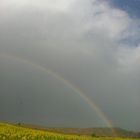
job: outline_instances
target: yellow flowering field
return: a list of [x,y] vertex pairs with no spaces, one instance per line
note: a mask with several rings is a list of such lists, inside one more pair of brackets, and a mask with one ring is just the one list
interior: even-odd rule
[[[102,140],[106,139],[107,140],[119,140],[117,139],[121,140],[120,138],[97,138],[85,136],[68,135],[61,134],[49,132],[38,130],[31,129],[27,128],[19,127],[13,125],[2,123],[0,123],[0,140]],[[123,140],[125,139],[121,139]],[[126,138],[125,140],[127,140]]]

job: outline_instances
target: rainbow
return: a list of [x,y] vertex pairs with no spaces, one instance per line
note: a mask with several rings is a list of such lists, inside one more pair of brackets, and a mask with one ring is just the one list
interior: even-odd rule
[[58,80],[68,87],[74,92],[79,95],[80,98],[87,103],[92,110],[93,111],[95,111],[98,115],[104,122],[107,126],[111,128],[113,133],[114,133],[115,136],[117,136],[117,134],[113,128],[113,124],[112,122],[102,110],[97,104],[95,100],[92,99],[92,100],[88,97],[86,93],[77,86],[73,84],[68,80],[63,77],[55,72],[43,66],[41,66],[41,65],[25,59],[15,55],[7,53],[2,53],[1,55],[0,53],[0,57],[6,59],[10,59],[10,60],[12,59],[20,62],[21,63],[27,64],[33,67],[52,76],[56,79]]

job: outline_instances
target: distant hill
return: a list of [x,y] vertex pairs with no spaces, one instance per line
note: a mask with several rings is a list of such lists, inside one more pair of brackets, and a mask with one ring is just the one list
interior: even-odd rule
[[65,134],[83,135],[88,135],[92,136],[90,135],[97,137],[121,137],[128,138],[126,137],[131,138],[138,138],[140,136],[138,132],[129,131],[124,129],[118,128],[106,128],[108,127],[100,128],[51,128],[43,127],[38,125],[24,124],[17,124],[15,125],[20,125],[22,127],[32,128],[34,129],[47,131],[60,133]]

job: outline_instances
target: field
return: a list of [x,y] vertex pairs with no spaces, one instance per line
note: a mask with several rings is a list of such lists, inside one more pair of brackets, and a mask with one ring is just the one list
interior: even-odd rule
[[[65,134],[53,133],[45,131],[31,129],[29,128],[25,128],[12,125],[3,123],[0,123],[0,140],[133,140],[135,139],[113,138],[109,138],[105,137],[99,138],[87,136],[68,135]],[[136,139],[139,140],[140,140],[140,139]]]

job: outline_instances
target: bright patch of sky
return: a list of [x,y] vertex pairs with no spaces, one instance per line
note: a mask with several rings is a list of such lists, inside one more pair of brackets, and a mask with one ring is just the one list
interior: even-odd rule
[[[134,18],[136,22],[136,20],[138,21],[136,26],[136,23],[135,26],[134,24],[129,27],[131,35],[130,34],[129,38],[121,39],[121,43],[127,44],[128,46],[135,47],[139,46],[139,39],[140,41],[139,36],[136,32],[133,35],[134,30],[133,26],[134,26],[137,28],[138,31],[140,26],[139,24],[140,14],[140,0],[109,0],[110,4],[115,8],[119,9],[127,13],[130,18],[132,18],[132,21]],[[108,3],[108,0],[107,1]]]
[[140,0],[110,0],[112,4],[118,8],[122,9],[123,10],[124,10],[129,13],[129,15],[133,17],[134,18],[140,18]]

